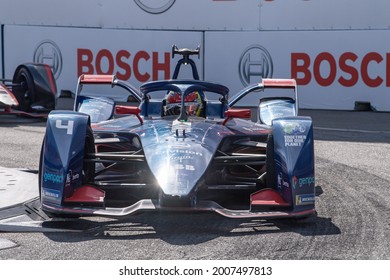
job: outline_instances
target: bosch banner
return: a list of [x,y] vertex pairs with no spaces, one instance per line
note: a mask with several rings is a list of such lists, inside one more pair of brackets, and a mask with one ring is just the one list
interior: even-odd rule
[[[201,32],[140,31],[132,30],[118,30],[71,28],[12,26],[4,26],[5,39],[4,50],[5,55],[6,75],[11,76],[16,66],[23,62],[30,61],[49,64],[53,71],[59,89],[75,90],[78,77],[82,74],[114,74],[120,79],[127,80],[137,87],[146,81],[170,78],[174,71],[175,63],[171,61],[171,51],[173,43],[182,47],[203,45],[203,37]],[[201,59],[196,59],[199,75],[203,78],[203,64]],[[190,70],[182,75],[190,74]],[[12,36],[17,33],[20,36]]]
[[261,0],[260,19],[260,30],[355,30],[389,29],[389,0],[384,0],[367,1],[365,0],[328,0],[324,1],[312,0],[291,0],[287,1],[275,0]]
[[[280,78],[295,78],[298,84],[301,108],[334,109],[353,110],[356,101],[370,102],[374,108],[380,111],[389,111],[390,105],[390,49],[382,42],[390,39],[390,31],[370,31],[300,31],[250,32],[220,32],[206,33],[205,68],[205,79],[225,83],[234,93],[250,83],[258,82],[263,78],[269,77]],[[258,97],[253,96],[249,99],[245,100],[243,105],[249,105],[258,102]]]

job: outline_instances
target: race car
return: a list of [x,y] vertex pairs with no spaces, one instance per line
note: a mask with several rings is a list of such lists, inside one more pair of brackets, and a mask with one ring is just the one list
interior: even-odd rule
[[30,117],[47,117],[48,113],[55,108],[56,103],[57,87],[51,68],[47,64],[26,63],[18,66],[15,71],[12,79],[0,79],[0,114],[9,114]]
[[[39,187],[42,210],[52,217],[74,217],[95,215],[115,217],[130,215],[140,211],[213,211],[229,218],[301,218],[316,215],[315,206],[314,147],[312,121],[310,117],[298,116],[297,84],[293,79],[264,79],[259,83],[249,85],[229,100],[229,90],[225,85],[196,79],[173,79],[147,82],[138,89],[112,75],[80,75],[78,82],[73,111],[53,111],[49,114],[41,155],[39,173]],[[109,92],[102,96],[83,95],[85,87],[92,85],[100,87],[122,88],[136,105],[121,104],[110,98]],[[252,110],[238,107],[236,103],[249,94],[258,95],[258,115],[252,116]],[[183,55],[183,59],[178,62],[178,66],[200,50],[174,49],[176,53]],[[274,92],[269,96],[264,95],[268,90]],[[287,96],[281,92],[288,91]],[[170,111],[175,106],[176,110]]]

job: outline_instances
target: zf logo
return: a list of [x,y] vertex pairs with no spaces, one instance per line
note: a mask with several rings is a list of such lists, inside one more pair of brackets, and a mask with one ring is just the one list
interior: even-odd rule
[[271,78],[273,73],[273,64],[271,56],[267,50],[263,47],[259,45],[251,45],[242,53],[239,64],[239,76],[243,85],[246,86],[252,83],[259,83],[261,80],[261,78]]
[[154,0],[134,0],[135,3],[143,10],[148,13],[155,14],[160,14],[166,12],[174,4],[176,0],[162,0],[158,1]]

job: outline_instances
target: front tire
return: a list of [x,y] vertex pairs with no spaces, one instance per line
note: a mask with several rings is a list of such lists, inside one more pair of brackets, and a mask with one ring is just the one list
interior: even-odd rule
[[84,154],[83,175],[83,184],[93,181],[95,174],[95,165],[96,164],[91,161],[85,161],[91,158],[91,154],[95,153],[95,146],[93,132],[90,126],[88,126],[86,131],[86,135],[84,149]]

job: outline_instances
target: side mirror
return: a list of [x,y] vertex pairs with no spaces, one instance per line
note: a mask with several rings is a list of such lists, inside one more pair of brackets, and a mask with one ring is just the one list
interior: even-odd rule
[[141,110],[139,107],[133,106],[116,105],[115,108],[115,114],[120,115],[134,115],[137,117],[141,124],[143,124],[143,121],[141,117],[140,116]]
[[297,115],[296,109],[295,100],[291,98],[262,98],[258,107],[259,113],[259,119],[261,123],[271,126],[272,124],[272,120],[282,117],[293,116]]
[[251,110],[249,109],[231,109],[231,108],[226,111],[225,112],[225,117],[226,117],[222,124],[225,125],[226,125],[227,121],[232,118],[243,118],[247,119],[251,118]]

